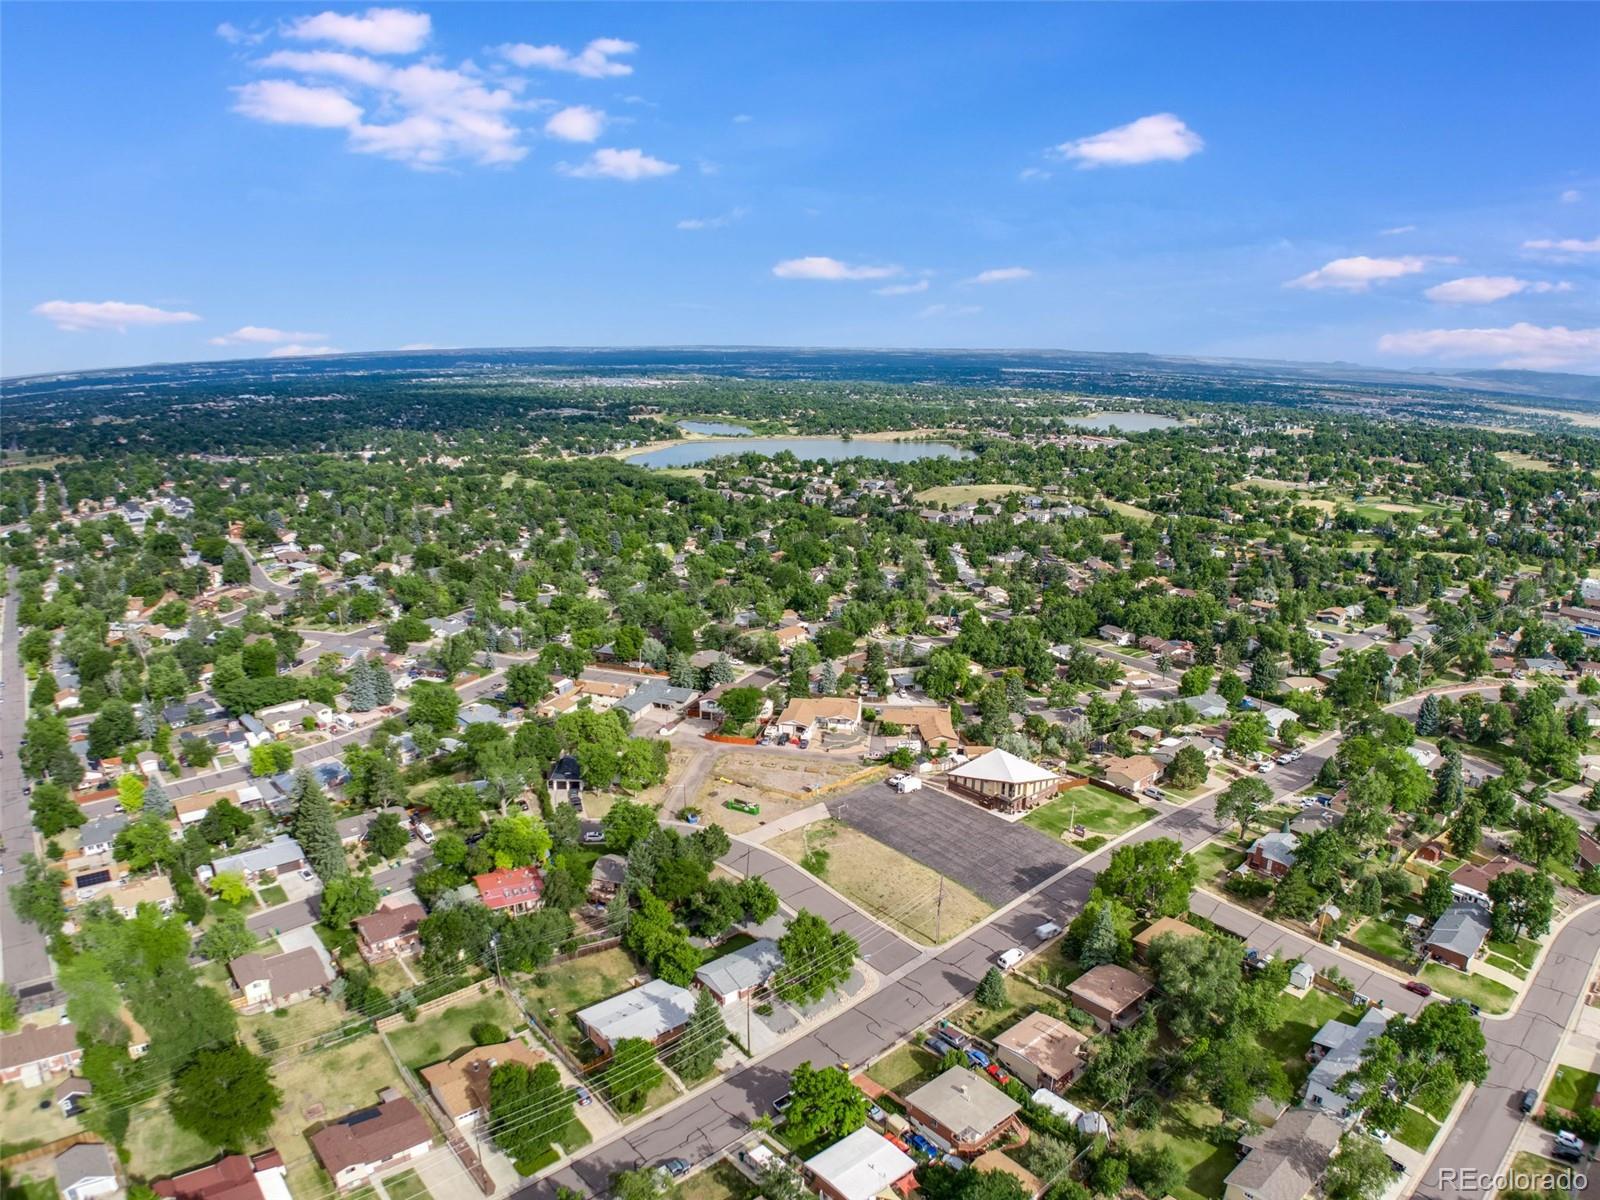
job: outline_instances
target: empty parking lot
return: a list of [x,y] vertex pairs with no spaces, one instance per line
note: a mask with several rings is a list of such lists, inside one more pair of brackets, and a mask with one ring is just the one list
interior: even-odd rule
[[1030,827],[1001,820],[968,803],[929,788],[901,796],[879,782],[828,801],[830,815],[964,885],[990,903],[1001,906],[1036,888],[1046,879],[1079,859],[1081,855]]

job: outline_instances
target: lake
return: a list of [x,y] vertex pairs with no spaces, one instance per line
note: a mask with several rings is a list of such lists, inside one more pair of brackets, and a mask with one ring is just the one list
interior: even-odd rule
[[625,461],[640,466],[663,468],[695,466],[719,457],[750,453],[773,457],[787,450],[802,460],[838,461],[853,458],[869,458],[892,462],[908,462],[933,457],[961,459],[973,457],[970,451],[942,442],[895,442],[820,436],[816,437],[755,437],[721,438],[713,442],[694,442],[663,447],[629,456]]
[[1126,433],[1137,433],[1179,427],[1183,422],[1172,418],[1156,414],[1133,412],[1102,412],[1084,416],[1066,418],[1066,422],[1100,430],[1113,430]]
[[706,436],[735,436],[750,435],[753,431],[745,426],[721,422],[693,421],[680,421],[677,426],[686,432]]

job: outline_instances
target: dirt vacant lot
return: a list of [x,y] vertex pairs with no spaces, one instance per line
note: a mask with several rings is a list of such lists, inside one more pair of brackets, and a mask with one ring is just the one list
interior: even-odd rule
[[939,901],[940,881],[937,872],[837,820],[827,819],[768,841],[767,848],[798,863],[811,851],[825,851],[828,856],[820,878],[876,919],[925,945],[944,942],[992,912],[994,907],[955,881],[945,880],[942,905]]
[[[731,751],[721,756],[711,768],[695,801],[709,821],[714,821],[732,833],[745,832],[822,801],[845,781],[861,774],[860,764],[844,759],[836,761],[781,750],[763,751]],[[744,814],[724,807],[726,800],[744,800],[760,806],[760,815]]]

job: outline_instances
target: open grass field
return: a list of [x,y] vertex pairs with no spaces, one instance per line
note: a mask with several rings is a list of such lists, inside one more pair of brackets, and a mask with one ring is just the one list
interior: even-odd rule
[[448,1007],[425,1014],[414,1022],[401,1025],[386,1036],[405,1066],[413,1070],[441,1061],[474,1044],[470,1031],[474,1023],[491,1022],[507,1033],[526,1024],[515,1007],[499,990],[491,986],[486,995],[460,1001]]
[[918,503],[928,505],[949,504],[953,505],[970,502],[978,502],[1001,499],[1008,495],[1025,493],[1030,489],[1018,484],[971,484],[967,485],[949,485],[930,488],[918,493],[914,497]]
[[1052,1009],[1061,1016],[1071,1003],[1048,993],[1013,973],[1006,978],[1007,1006],[997,1009],[989,1009],[982,1006],[974,999],[961,1006],[950,1019],[958,1028],[991,1040],[1021,1018],[1038,1009]]
[[521,993],[530,1010],[550,1033],[576,1054],[587,1044],[572,1018],[574,1013],[590,1005],[626,990],[634,980],[647,974],[620,948],[613,948],[537,972],[521,986]]
[[1515,469],[1539,472],[1552,472],[1556,469],[1554,465],[1545,460],[1526,453],[1514,451],[1498,451],[1493,455],[1506,465]]
[[[210,1162],[220,1153],[218,1149],[172,1122],[164,1103],[158,1099],[145,1104],[131,1114],[127,1143],[128,1153],[127,1170],[131,1178],[150,1181]],[[284,1148],[285,1160],[291,1156],[291,1149]],[[302,1146],[308,1154],[310,1150],[302,1141]]]
[[1600,1074],[1573,1066],[1564,1064],[1559,1066],[1545,1095],[1545,1101],[1548,1105],[1572,1111],[1577,1111],[1589,1105],[1600,1088]]
[[929,898],[938,895],[941,880],[935,871],[844,823],[829,818],[767,841],[766,847],[798,864],[812,850],[825,849],[829,855],[822,879],[880,921],[923,944],[932,945],[956,935],[993,911],[993,906],[961,885],[946,879],[937,924],[935,906]]
[[1369,917],[1358,926],[1350,936],[1353,941],[1377,953],[1401,962],[1408,962],[1415,958],[1415,953],[1403,927],[1395,922],[1383,920],[1377,917]]
[[1516,994],[1502,983],[1479,976],[1462,973],[1436,963],[1431,963],[1423,968],[1422,979],[1437,991],[1452,998],[1459,997],[1478,1004],[1485,1013],[1503,1013],[1509,1011]]
[[1142,522],[1154,522],[1157,518],[1156,514],[1148,510],[1126,502],[1101,497],[1100,502],[1110,511]]
[[1092,784],[1068,790],[1053,800],[1035,809],[1022,819],[1026,824],[1057,837],[1077,824],[1082,824],[1092,832],[1115,837],[1139,826],[1156,815],[1155,811],[1112,791]]
[[1125,1135],[1123,1140],[1133,1146],[1166,1146],[1173,1151],[1186,1172],[1185,1181],[1174,1193],[1175,1200],[1216,1200],[1224,1194],[1223,1181],[1237,1163],[1236,1136],[1222,1127],[1220,1111],[1210,1106],[1189,1101],[1166,1106],[1159,1122],[1154,1128]]

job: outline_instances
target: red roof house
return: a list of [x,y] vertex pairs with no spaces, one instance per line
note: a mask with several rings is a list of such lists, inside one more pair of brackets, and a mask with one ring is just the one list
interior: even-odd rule
[[531,867],[519,867],[510,869],[502,869],[476,876],[474,880],[483,903],[491,909],[513,913],[527,912],[538,906],[542,889],[542,879],[537,870]]

